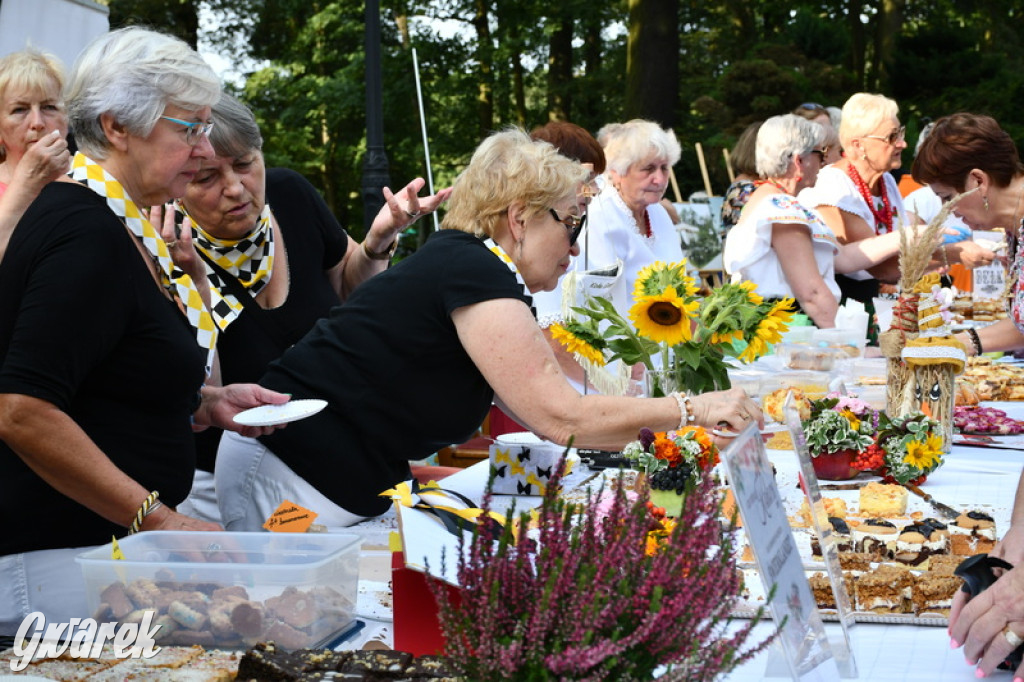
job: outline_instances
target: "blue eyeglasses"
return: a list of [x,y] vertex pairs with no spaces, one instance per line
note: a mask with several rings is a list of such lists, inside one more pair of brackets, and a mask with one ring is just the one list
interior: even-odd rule
[[203,123],[205,122],[190,122],[167,116],[162,115],[160,118],[171,122],[185,126],[185,142],[191,146],[195,146],[199,142],[200,136],[209,135],[213,127],[213,122]]
[[549,212],[554,220],[562,224],[568,232],[569,242],[571,248],[576,242],[581,232],[585,225],[587,217],[586,212],[582,216],[568,215],[564,218],[559,217],[557,213],[553,208],[548,208]]

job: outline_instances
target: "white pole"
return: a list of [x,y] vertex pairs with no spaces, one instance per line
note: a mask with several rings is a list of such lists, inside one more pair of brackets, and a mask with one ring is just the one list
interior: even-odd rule
[[[418,63],[416,48],[412,48],[412,52],[416,90],[419,109],[422,136],[425,155],[426,168],[428,191],[431,196],[435,193],[433,182],[426,125]],[[432,216],[435,231],[439,229],[437,211],[433,211]]]

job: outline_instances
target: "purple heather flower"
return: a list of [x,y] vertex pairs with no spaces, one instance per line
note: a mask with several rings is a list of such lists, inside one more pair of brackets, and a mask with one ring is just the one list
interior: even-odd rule
[[639,434],[639,439],[642,449],[645,451],[655,442],[655,433],[650,429],[645,427],[640,429]]

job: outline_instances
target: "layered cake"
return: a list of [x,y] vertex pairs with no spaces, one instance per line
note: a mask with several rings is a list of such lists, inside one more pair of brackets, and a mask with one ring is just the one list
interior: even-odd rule
[[[812,575],[808,579],[817,604],[819,608],[830,609],[837,609],[836,601],[834,593],[832,589],[831,582],[827,574],[819,572]],[[843,582],[852,607],[853,604],[856,576],[852,573],[848,571],[843,571]]]
[[932,615],[948,617],[954,596],[963,583],[961,579],[951,576],[934,575],[930,573],[915,577],[911,599],[914,613],[919,616]]
[[929,563],[929,571],[932,575],[949,576],[953,576],[955,570],[964,559],[962,556],[950,555],[937,555],[931,557]]
[[[831,529],[831,534],[838,552],[852,552],[853,546],[850,527],[842,517],[830,516],[828,519]],[[823,555],[819,540],[816,536],[811,539],[811,546],[812,556],[817,557]]]
[[882,560],[891,558],[895,550],[899,532],[895,524],[884,519],[876,518],[870,518],[854,528],[852,532],[853,547],[855,551],[870,554]]
[[949,533],[944,524],[934,519],[927,520],[904,527],[897,538],[892,557],[895,561],[924,570],[928,568],[929,560],[933,555],[947,554],[949,550]]
[[913,574],[905,568],[888,565],[883,565],[872,571],[861,575],[856,579],[855,588],[857,609],[861,611],[869,611],[881,614],[908,613],[912,594]]
[[890,517],[901,516],[906,513],[908,498],[908,492],[903,486],[870,482],[859,490],[859,510],[862,515],[876,517]]
[[871,554],[860,552],[839,552],[839,559],[840,567],[845,571],[867,571],[871,569],[872,563],[876,561],[877,557]]
[[990,552],[993,548],[996,540],[996,532],[995,523],[992,517],[984,512],[976,511],[971,511],[962,514],[949,526],[951,550],[954,554],[964,556]]

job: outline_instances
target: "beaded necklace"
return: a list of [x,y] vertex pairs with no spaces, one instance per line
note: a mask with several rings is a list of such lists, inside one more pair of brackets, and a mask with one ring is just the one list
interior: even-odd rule
[[790,194],[789,190],[783,186],[780,182],[774,179],[768,179],[766,180],[759,180],[754,182],[755,187],[759,187],[762,185],[768,184],[774,187],[780,191],[785,194]]
[[893,231],[893,212],[887,194],[884,177],[881,179],[879,187],[882,205],[881,209],[876,208],[874,199],[867,184],[862,178],[852,163],[847,164],[847,173],[857,188],[875,219],[875,234],[883,234]]

